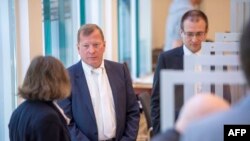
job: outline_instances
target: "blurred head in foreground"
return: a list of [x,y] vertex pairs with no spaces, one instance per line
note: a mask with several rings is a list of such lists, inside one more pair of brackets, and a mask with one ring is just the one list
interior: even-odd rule
[[25,76],[23,84],[19,89],[18,94],[25,99],[30,100],[51,101],[58,99],[63,99],[69,96],[71,87],[68,74],[62,63],[57,59],[51,56],[38,56],[32,60]]

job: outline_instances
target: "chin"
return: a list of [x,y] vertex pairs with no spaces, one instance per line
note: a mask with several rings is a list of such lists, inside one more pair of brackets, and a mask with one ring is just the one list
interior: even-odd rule
[[98,68],[100,66],[99,63],[92,63],[91,66],[95,68]]
[[194,49],[191,50],[192,53],[195,53],[200,50]]
[[198,47],[196,47],[191,50],[194,52],[196,52],[200,50],[202,48]]

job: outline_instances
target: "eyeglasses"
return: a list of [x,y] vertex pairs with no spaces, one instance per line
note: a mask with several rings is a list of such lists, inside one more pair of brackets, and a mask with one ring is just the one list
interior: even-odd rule
[[190,39],[194,37],[194,36],[199,39],[202,39],[206,33],[207,32],[195,32],[197,33],[191,32],[184,32],[183,30],[184,35],[188,38],[190,38]]

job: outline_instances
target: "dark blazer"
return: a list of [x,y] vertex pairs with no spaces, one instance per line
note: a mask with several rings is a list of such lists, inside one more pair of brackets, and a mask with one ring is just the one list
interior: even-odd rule
[[[136,96],[134,93],[131,80],[130,75],[126,66],[121,64],[105,60],[104,64],[107,74],[113,95],[114,103],[115,104],[116,122],[117,127],[116,132],[116,141],[132,141],[136,140],[137,135],[139,127],[139,117],[140,115],[139,110],[139,106],[137,102]],[[84,72],[82,66],[81,61],[80,61],[68,69],[71,81],[72,89],[71,94],[69,98],[59,102],[59,105],[63,108],[65,112],[71,119],[70,131],[72,138],[76,141],[98,141],[98,132],[96,120],[90,94]]]
[[[153,128],[153,134],[155,135],[159,133],[160,131],[160,70],[163,69],[183,70],[183,62],[184,62],[183,58],[184,54],[183,47],[178,47],[162,53],[161,53],[158,59],[157,67],[154,76],[152,93],[151,100],[151,116]],[[175,88],[175,119],[177,119],[181,108],[183,104],[183,85],[176,85]],[[231,102],[231,98],[230,87],[229,85],[223,85],[223,97],[229,102]],[[215,91],[214,90],[214,86],[212,84],[211,88],[211,92]]]
[[[183,68],[183,58],[184,54],[183,47],[178,47],[162,53],[161,53],[158,59],[156,70],[154,74],[153,85],[151,100],[151,116],[153,128],[153,134],[155,135],[160,132],[160,70],[163,69],[167,69],[182,70]],[[175,106],[176,111],[179,111],[183,102],[183,86],[179,86],[175,87],[176,94],[175,99],[176,103]]]
[[13,113],[10,120],[9,127],[9,133],[10,141],[70,141],[70,134],[68,131],[65,119],[64,118],[59,111],[52,102],[33,101],[27,100],[26,100],[19,106],[17,108]]

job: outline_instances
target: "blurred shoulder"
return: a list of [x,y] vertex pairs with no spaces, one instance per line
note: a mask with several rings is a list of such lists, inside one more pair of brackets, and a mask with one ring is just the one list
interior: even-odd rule
[[112,67],[123,68],[124,64],[125,63],[121,63],[113,61],[108,60],[104,60],[104,63],[105,67]]
[[181,46],[182,47],[178,47],[162,52],[159,57],[160,58],[166,58],[179,56],[179,57],[184,55],[183,47]]
[[75,71],[80,68],[81,68],[82,64],[81,65],[81,61],[78,61],[78,62],[74,64],[67,68],[68,71],[71,72]]

